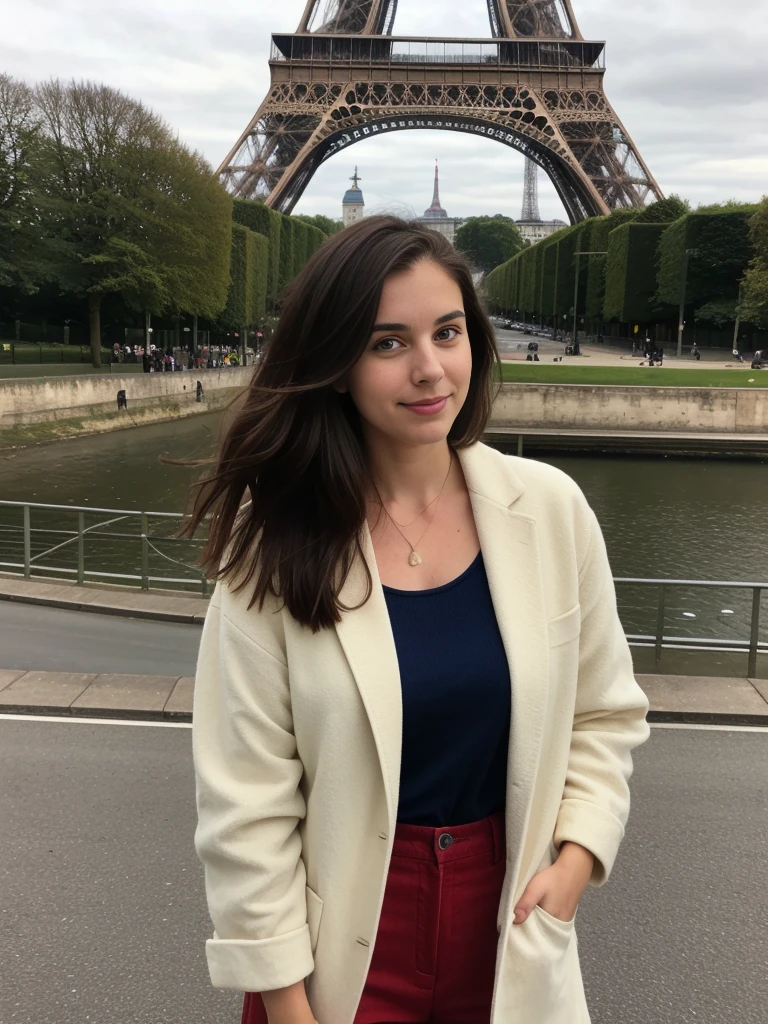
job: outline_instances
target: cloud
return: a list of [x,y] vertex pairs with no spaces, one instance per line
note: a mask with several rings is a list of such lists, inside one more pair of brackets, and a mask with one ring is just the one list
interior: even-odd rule
[[[764,54],[768,49],[768,25],[763,0],[739,0],[737,18],[721,0],[647,0],[633,7],[615,0],[573,0],[584,38],[607,40],[606,92],[665,193],[678,192],[696,204],[732,198],[758,199],[768,187],[768,92],[765,88]],[[268,90],[270,37],[273,32],[295,32],[305,0],[285,0],[279,6],[244,0],[215,5],[205,0],[26,0],[23,17],[15,0],[0,0],[0,68],[28,81],[81,78],[105,82],[143,101],[169,122],[187,144],[201,151],[216,168],[242,133]],[[499,212],[518,217],[522,202],[523,157],[503,145],[452,132],[403,131],[386,138],[367,140],[323,163],[297,205],[297,211],[340,216],[340,200],[356,163],[359,167],[368,209],[397,205],[421,213],[431,201],[434,158],[440,158],[442,204],[454,216]],[[486,0],[400,0],[395,26],[396,35],[489,36]],[[553,186],[540,174],[540,207],[544,217],[566,217]]]

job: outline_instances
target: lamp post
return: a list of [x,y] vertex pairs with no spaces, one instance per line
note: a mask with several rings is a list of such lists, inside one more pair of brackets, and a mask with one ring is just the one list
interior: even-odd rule
[[576,259],[573,318],[573,330],[572,343],[575,347],[577,343],[577,316],[578,296],[580,269],[580,257],[583,255],[591,256],[595,255],[602,256],[607,256],[607,251],[578,251],[575,253]]
[[693,249],[686,249],[682,266],[680,297],[677,350],[677,357],[682,358],[682,346],[684,327],[684,311],[687,282],[687,276],[689,255],[696,251]]

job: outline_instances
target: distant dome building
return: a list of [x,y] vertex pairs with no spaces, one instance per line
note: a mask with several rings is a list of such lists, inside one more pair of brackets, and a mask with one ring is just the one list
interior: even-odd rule
[[456,231],[464,223],[462,218],[450,218],[441,205],[439,195],[439,175],[438,166],[436,160],[432,204],[425,210],[423,216],[417,219],[419,223],[446,236],[450,242],[454,244]]
[[350,179],[353,183],[353,187],[347,190],[342,201],[342,213],[344,228],[364,217],[365,206],[363,194],[358,184],[361,179],[358,175],[358,169],[356,165],[354,174]]

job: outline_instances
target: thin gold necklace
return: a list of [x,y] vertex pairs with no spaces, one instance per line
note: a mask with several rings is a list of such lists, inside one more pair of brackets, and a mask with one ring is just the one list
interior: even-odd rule
[[[397,524],[391,516],[386,508],[376,485],[372,483],[379,499],[381,506],[392,523],[411,549],[411,553],[408,559],[410,565],[414,567],[422,563],[422,559],[415,547],[402,532],[399,528]],[[434,501],[438,501],[435,510],[435,514],[422,535],[417,542],[417,546],[419,545],[428,531],[437,515],[437,508],[451,470],[453,462],[453,455],[451,452],[448,471],[444,480],[441,490]],[[428,504],[423,511],[430,506]]]

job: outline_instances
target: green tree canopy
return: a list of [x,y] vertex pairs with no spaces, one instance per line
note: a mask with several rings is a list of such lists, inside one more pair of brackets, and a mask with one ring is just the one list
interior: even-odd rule
[[232,203],[201,156],[186,149],[161,119],[142,105],[114,89],[86,82],[67,85],[52,80],[36,88],[35,97],[41,125],[39,177],[36,204],[44,236],[51,241],[47,264],[40,273],[54,277],[61,290],[88,299],[94,366],[100,365],[100,313],[103,297],[117,292],[128,305],[156,313],[181,310],[210,317],[223,309],[227,296]]
[[672,195],[664,199],[654,202],[643,209],[634,219],[634,223],[669,223],[690,212],[690,203],[676,195]]
[[36,292],[39,282],[38,263],[41,256],[40,231],[33,202],[35,158],[39,147],[40,133],[40,119],[35,105],[33,89],[0,72],[0,287],[28,294]]
[[494,216],[469,217],[456,233],[455,245],[476,268],[488,272],[510,259],[524,248],[523,238],[514,220],[499,214]]
[[746,272],[739,312],[742,318],[762,328],[768,328],[768,195],[762,200],[750,221],[750,238],[755,253]]
[[296,219],[301,220],[312,226],[316,227],[328,237],[343,229],[343,221],[339,219],[333,219],[323,215],[301,215],[294,215]]

